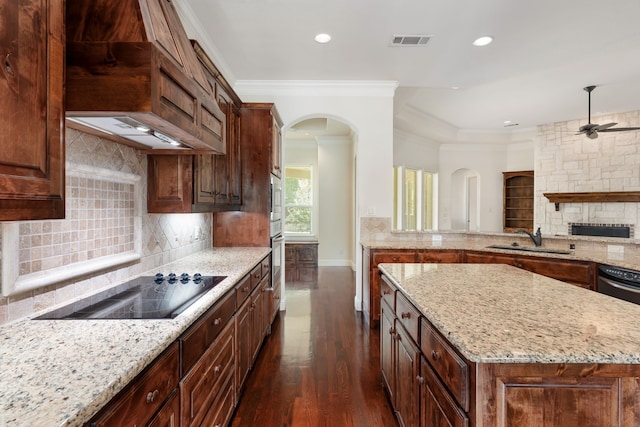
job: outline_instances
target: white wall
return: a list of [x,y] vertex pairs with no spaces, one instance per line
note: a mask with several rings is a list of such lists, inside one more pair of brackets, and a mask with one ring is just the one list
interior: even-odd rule
[[[444,230],[457,228],[462,228],[464,224],[465,191],[464,186],[465,180],[461,178],[477,174],[479,186],[478,196],[479,200],[478,218],[479,224],[479,231],[496,232],[502,232],[503,183],[502,172],[507,170],[507,144],[443,144],[440,149],[439,188],[439,219],[440,229]],[[453,175],[459,170],[468,170],[463,174],[458,172],[458,180]]]
[[395,129],[394,132],[394,143],[393,147],[394,153],[394,165],[417,169],[422,169],[429,172],[438,172],[440,152],[438,143],[429,139]]
[[324,137],[318,137],[319,189],[319,234],[318,261],[320,266],[350,266],[354,263],[353,255],[354,251],[353,208],[354,186],[353,178],[354,159],[352,149],[353,142],[351,138],[336,137],[332,138]]
[[362,282],[360,238],[360,218],[373,211],[373,216],[390,218],[392,213],[393,120],[393,96],[397,82],[368,82],[364,81],[342,82],[330,82],[268,81],[264,82],[246,81],[237,81],[234,88],[244,102],[274,102],[284,122],[284,128],[303,119],[318,116],[334,118],[347,124],[354,130],[356,149],[355,239],[352,245],[356,260],[356,287],[355,306],[359,311],[362,306]]

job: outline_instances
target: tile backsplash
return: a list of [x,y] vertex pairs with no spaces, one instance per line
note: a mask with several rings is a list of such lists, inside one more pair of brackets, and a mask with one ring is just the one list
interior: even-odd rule
[[[47,286],[8,297],[0,297],[0,324],[23,318],[43,309],[65,302],[124,280],[128,277],[141,273],[212,246],[211,224],[212,214],[146,214],[147,161],[146,155],[133,148],[67,128],[66,143],[67,168],[66,187],[66,218],[62,220],[22,221],[18,223],[19,242],[18,267],[20,276],[44,274],[48,271],[100,258],[140,250],[139,260]],[[135,185],[111,177],[104,179],[75,173],[74,169],[83,167],[104,170],[116,177],[120,174],[137,177],[141,188],[137,189]],[[138,231],[135,224],[139,216]],[[0,232],[0,242],[5,237]]]

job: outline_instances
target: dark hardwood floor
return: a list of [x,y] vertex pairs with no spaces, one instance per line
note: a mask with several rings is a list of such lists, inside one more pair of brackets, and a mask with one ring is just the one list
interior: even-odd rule
[[286,312],[281,312],[274,323],[272,333],[266,340],[251,373],[231,424],[236,427],[252,426],[267,427],[279,426],[308,427],[376,426],[393,427],[398,425],[382,385],[379,355],[379,331],[368,328],[359,312],[354,311],[355,281],[354,273],[348,267],[320,267],[317,281],[310,283],[286,283]]

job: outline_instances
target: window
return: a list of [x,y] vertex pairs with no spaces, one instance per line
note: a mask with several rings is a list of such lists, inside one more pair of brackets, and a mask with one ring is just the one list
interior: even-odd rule
[[310,166],[285,166],[285,184],[284,229],[285,233],[292,234],[312,234],[313,218],[313,168]]
[[394,185],[394,204],[393,229],[411,231],[432,230],[438,228],[435,214],[437,205],[437,174],[432,173],[417,169],[406,168],[402,166],[395,166],[393,175]]

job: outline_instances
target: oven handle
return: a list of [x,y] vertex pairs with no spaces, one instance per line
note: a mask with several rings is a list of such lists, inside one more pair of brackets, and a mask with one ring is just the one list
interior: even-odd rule
[[640,289],[635,287],[629,286],[626,285],[619,282],[616,282],[606,278],[600,276],[599,281],[603,282],[610,286],[627,291],[635,293],[640,294]]

